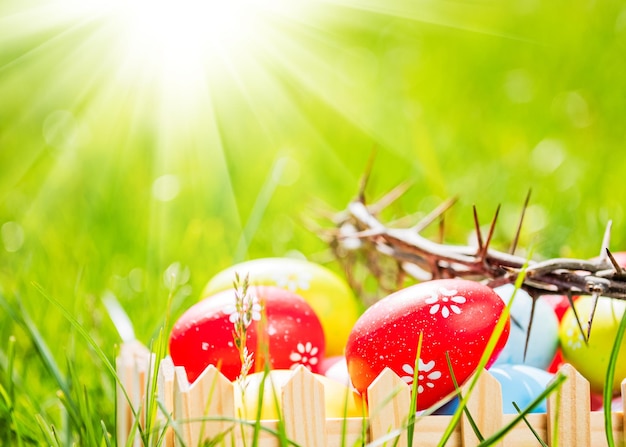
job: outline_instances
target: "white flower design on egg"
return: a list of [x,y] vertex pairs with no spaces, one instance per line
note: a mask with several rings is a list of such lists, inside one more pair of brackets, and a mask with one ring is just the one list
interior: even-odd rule
[[437,292],[433,292],[430,297],[425,300],[425,303],[431,305],[429,313],[433,315],[440,312],[443,318],[448,318],[452,313],[459,315],[462,311],[459,305],[466,303],[466,299],[463,295],[458,295],[458,291],[454,289],[447,289],[443,287],[440,287]]
[[567,329],[566,333],[567,339],[567,344],[572,350],[576,350],[581,348],[583,344],[584,340],[583,335],[580,330],[577,326],[572,326]]
[[310,282],[312,279],[312,273],[305,271],[299,271],[295,272],[282,272],[273,276],[276,286],[296,293],[299,290],[309,290],[310,286]]
[[298,343],[295,351],[290,354],[289,359],[294,363],[290,369],[293,369],[299,365],[303,365],[309,369],[311,369],[311,366],[315,366],[319,361],[317,356],[319,352],[318,347],[313,346],[311,342],[304,343]]
[[[424,386],[431,389],[435,387],[435,383],[432,382],[442,378],[442,372],[435,370],[434,371],[435,363],[432,359],[429,363],[424,363],[421,358],[418,361],[418,394],[422,393],[425,389]],[[403,364],[402,369],[407,375],[400,377],[403,381],[410,385],[413,383],[415,371],[413,366],[409,364]]]

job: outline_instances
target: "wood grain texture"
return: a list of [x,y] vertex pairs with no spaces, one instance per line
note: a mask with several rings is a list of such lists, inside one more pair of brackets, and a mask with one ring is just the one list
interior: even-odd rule
[[[501,387],[499,382],[490,374],[486,370],[479,376],[467,403],[467,408],[483,438],[486,439],[498,431],[502,426],[503,407]],[[464,414],[461,424],[461,432],[463,445],[467,446],[476,444],[479,440],[471,426],[468,418]],[[463,396],[468,395],[471,381],[470,379],[462,389]],[[498,443],[493,447],[502,446],[504,443]]]
[[397,445],[407,445],[407,434],[405,429],[410,411],[411,397],[410,387],[389,368],[385,368],[381,374],[374,380],[368,389],[368,403],[370,411],[369,418],[371,439],[377,439],[387,436],[391,433],[398,432],[396,438],[400,437]]
[[304,366],[300,365],[296,369],[293,375],[283,388],[281,395],[285,428],[288,438],[303,447],[326,447],[326,427],[324,389],[323,384],[314,377]]
[[552,447],[591,447],[590,414],[590,389],[589,384],[570,364],[565,364],[560,368],[559,372],[565,375],[567,379],[558,391],[549,396],[548,401],[548,444]]

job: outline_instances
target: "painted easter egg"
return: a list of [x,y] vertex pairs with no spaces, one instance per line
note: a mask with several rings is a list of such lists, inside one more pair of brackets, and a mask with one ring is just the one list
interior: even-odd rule
[[495,364],[524,364],[543,369],[548,368],[554,357],[558,347],[559,339],[558,335],[559,323],[556,315],[551,307],[540,299],[535,302],[535,307],[527,349],[526,343],[533,301],[528,293],[520,289],[516,291],[514,285],[509,284],[493,289],[507,304],[515,292],[510,314],[511,322],[510,333],[506,345],[496,360]]
[[554,357],[552,360],[550,365],[546,369],[548,372],[555,373],[565,364],[562,354],[561,348],[559,347],[556,352]]
[[[456,381],[462,385],[476,369],[505,306],[503,301],[491,288],[473,281],[457,279],[443,279],[425,282],[403,289],[384,298],[365,311],[353,328],[346,347],[346,356],[349,373],[354,386],[362,395],[375,378],[387,367],[391,369],[407,383],[412,385],[417,364],[418,409],[426,409],[455,389],[446,358],[448,352]],[[490,366],[504,346],[509,332],[509,324],[507,320],[488,362]],[[420,355],[416,362],[418,342],[420,332],[423,337]]]
[[[604,405],[603,396],[599,394],[591,393],[591,411],[603,411]],[[622,397],[621,395],[617,395],[611,399],[611,403],[610,407],[612,412],[623,412],[624,407]]]
[[[602,393],[604,388],[608,365],[611,352],[622,316],[626,308],[626,302],[604,297],[599,297],[592,325],[588,343],[584,342],[584,337],[580,330],[572,309],[567,310],[561,322],[559,332],[562,354],[565,361],[570,363],[590,382],[591,390],[597,393]],[[619,392],[621,382],[626,376],[626,337],[621,344],[615,371],[615,378],[612,387],[613,393]],[[589,296],[582,296],[575,302],[574,307],[581,321],[583,329],[586,333],[593,305],[593,298]]]
[[346,358],[342,356],[339,360],[335,362],[323,372],[324,376],[337,381],[346,385],[346,386],[350,386],[351,382],[347,366]]
[[[503,411],[504,414],[519,414],[512,403],[515,403],[523,411],[545,390],[549,383],[554,378],[554,374],[548,372],[541,369],[526,365],[500,364],[492,366],[488,371],[499,383],[501,387]],[[458,398],[454,398],[436,411],[435,414],[446,415],[454,414],[458,407]],[[544,399],[529,412],[534,413],[547,413],[547,401]]]
[[[235,404],[236,414],[241,416],[245,419],[255,419],[260,406],[260,419],[264,420],[271,419],[279,419],[279,412],[282,411],[281,391],[284,386],[291,378],[294,371],[277,369],[271,371],[266,375],[263,371],[247,375],[243,383],[235,382]],[[314,374],[315,379],[322,383],[324,387],[324,397],[325,417],[330,418],[357,417],[362,415],[361,400],[348,386],[318,374]],[[263,391],[261,396],[261,384],[263,384]]]
[[320,319],[326,335],[326,349],[329,356],[338,355],[343,355],[343,350],[349,333],[361,312],[361,306],[348,285],[342,278],[327,268],[312,262],[300,259],[278,258],[261,258],[237,264],[219,273],[210,280],[204,290],[202,296],[208,296],[222,290],[231,288],[236,271],[242,279],[248,274],[251,285],[272,285],[288,290],[301,296],[311,305]]
[[[549,383],[554,378],[553,374],[542,369],[527,365],[500,364],[492,366],[489,370],[490,374],[496,378],[501,385],[503,401],[503,412],[506,414],[519,414],[513,405],[514,401],[522,411],[545,390]],[[544,400],[531,411],[533,413],[547,413],[547,402]]]
[[193,382],[208,365],[215,365],[228,379],[233,380],[240,374],[241,368],[240,354],[235,344],[234,335],[235,324],[243,317],[246,327],[246,347],[253,356],[252,372],[262,369],[264,364],[263,352],[269,352],[269,363],[271,368],[288,369],[302,364],[313,372],[317,372],[318,366],[325,354],[325,343],[323,329],[317,316],[309,304],[302,298],[291,292],[272,286],[249,287],[248,294],[252,306],[247,316],[236,310],[236,295],[233,289],[220,292],[208,297],[189,308],[178,320],[173,327],[170,338],[170,354],[175,365],[185,367],[189,381]]
[[[563,295],[543,295],[539,298],[539,302],[542,302],[548,305],[552,308],[558,319],[560,321],[565,313],[570,307],[570,302],[567,296]],[[571,301],[575,301],[579,296],[573,296]]]

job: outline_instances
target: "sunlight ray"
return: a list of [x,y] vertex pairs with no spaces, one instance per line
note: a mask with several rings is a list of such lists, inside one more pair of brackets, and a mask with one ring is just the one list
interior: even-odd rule
[[407,2],[399,0],[388,1],[382,0],[320,0],[320,2],[357,11],[370,13],[379,16],[386,16],[399,18],[450,29],[536,44],[540,43],[533,39],[501,30],[494,29],[494,23],[482,23],[470,24],[474,20],[479,21],[484,15],[491,16],[485,12],[497,13],[511,6],[496,2],[484,2],[462,1],[434,3],[426,0]]

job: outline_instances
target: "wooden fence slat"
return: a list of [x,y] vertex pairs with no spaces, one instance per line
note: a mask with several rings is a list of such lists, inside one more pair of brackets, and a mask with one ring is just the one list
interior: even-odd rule
[[[158,386],[156,366],[156,353],[151,353],[144,360],[138,359],[137,364],[141,384],[140,399],[140,406],[141,410],[140,419],[140,423],[143,429],[146,429],[148,425],[147,423],[148,411],[152,410],[148,407],[149,403],[147,398],[147,394],[154,390],[154,386]],[[144,447],[143,443],[140,439],[136,439],[135,446],[138,447]],[[156,396],[150,396],[152,400]]]
[[367,418],[353,418],[355,417],[346,419],[340,418],[326,419],[326,434],[327,446],[331,447],[352,446],[358,446],[362,445],[361,441],[363,440],[367,443]]
[[[135,421],[133,409],[143,415],[143,404],[146,382],[146,372],[149,366],[149,361],[153,356],[146,347],[137,341],[122,344],[119,354],[116,359],[116,369],[119,381],[116,385],[117,406],[116,413],[118,444],[126,445]],[[137,430],[132,446],[140,446],[141,440]],[[144,426],[143,419],[139,421]]]
[[[158,398],[163,404],[166,414],[163,414],[161,409],[157,410],[158,420],[165,425],[168,419],[174,418],[174,394],[175,368],[172,360],[169,356],[160,361],[157,379],[157,386]],[[166,429],[164,441],[164,447],[174,447],[174,432],[171,426]]]
[[[407,434],[404,428],[407,424],[411,402],[411,391],[409,385],[405,382],[389,368],[385,368],[381,374],[372,382],[367,391],[369,412],[370,432],[371,441],[382,438],[395,430],[400,430],[399,441],[397,445],[407,445]],[[393,445],[394,440],[388,444]]]
[[288,438],[303,447],[326,447],[326,426],[324,385],[315,378],[309,370],[300,364],[294,371],[292,376],[283,387],[281,394],[285,430]]
[[[590,414],[590,389],[589,382],[585,379],[569,364],[564,364],[558,371],[564,374],[567,378],[559,390],[548,397],[548,444],[552,447],[591,447]],[[556,432],[558,442],[554,443],[553,436]]]
[[[485,439],[497,432],[502,426],[503,405],[501,387],[499,382],[488,371],[484,370],[480,374],[474,387],[467,403],[467,408],[479,431]],[[474,432],[466,415],[463,415],[461,426],[462,444],[466,447],[472,446],[477,444],[479,440]],[[463,396],[467,395],[472,380],[471,378],[462,389]],[[503,446],[502,442],[495,444],[495,446]]]
[[131,429],[133,417],[130,405],[124,391],[125,389],[130,399],[132,392],[132,375],[134,367],[134,362],[130,363],[128,359],[120,355],[116,359],[116,370],[119,381],[116,385],[116,423],[117,441],[118,445],[126,445]]
[[191,446],[195,446],[208,439],[214,439],[220,436],[224,436],[224,445],[230,445],[230,432],[234,425],[235,410],[234,403],[234,385],[211,364],[190,386],[189,391],[189,407],[191,419],[230,418],[232,421],[210,420],[191,423]]
[[188,422],[191,418],[190,408],[189,385],[184,367],[175,367],[174,396],[174,417],[177,424],[177,428],[181,438],[176,437],[175,444],[177,447],[186,446],[192,446],[191,424]]

